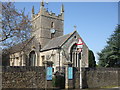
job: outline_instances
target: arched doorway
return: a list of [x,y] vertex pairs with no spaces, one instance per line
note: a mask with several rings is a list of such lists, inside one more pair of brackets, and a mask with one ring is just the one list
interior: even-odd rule
[[73,64],[74,67],[80,67],[80,62],[79,57],[80,53],[78,52],[77,51],[77,47],[76,43],[71,47],[70,52],[70,60]]
[[31,51],[33,52],[30,52],[29,57],[29,66],[35,66],[36,60],[36,56],[35,51]]

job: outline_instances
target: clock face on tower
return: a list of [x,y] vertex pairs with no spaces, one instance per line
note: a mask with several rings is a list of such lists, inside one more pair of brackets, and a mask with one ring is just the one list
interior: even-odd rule
[[54,34],[56,30],[52,28],[51,30],[50,28],[50,32],[53,34]]

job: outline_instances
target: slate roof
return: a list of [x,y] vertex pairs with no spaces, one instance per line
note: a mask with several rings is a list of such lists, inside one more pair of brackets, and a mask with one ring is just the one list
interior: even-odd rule
[[7,53],[11,54],[17,52],[18,52],[24,49],[25,47],[34,37],[31,37],[31,38],[27,40],[22,42],[23,43],[18,43],[18,44],[11,47],[7,49],[2,50],[3,53]]
[[[57,48],[61,47],[76,31],[73,31],[75,32],[65,35],[54,38],[47,43],[48,44],[44,46],[41,50],[41,52],[44,51]],[[32,40],[35,38],[33,37],[31,37],[31,38],[23,42],[13,46],[7,49],[2,50],[3,53],[9,53],[10,54],[18,52],[24,49],[27,44]]]
[[48,44],[44,46],[41,50],[42,51],[50,50],[51,49],[55,49],[61,47],[71,36],[72,35],[76,32],[74,31],[75,32],[65,35],[54,38],[47,43]]

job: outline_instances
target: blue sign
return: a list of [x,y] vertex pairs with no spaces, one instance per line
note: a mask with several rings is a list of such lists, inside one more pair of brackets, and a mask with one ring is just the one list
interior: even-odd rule
[[48,80],[52,80],[52,67],[47,67],[47,72],[46,79]]
[[68,79],[73,79],[73,67],[68,67]]

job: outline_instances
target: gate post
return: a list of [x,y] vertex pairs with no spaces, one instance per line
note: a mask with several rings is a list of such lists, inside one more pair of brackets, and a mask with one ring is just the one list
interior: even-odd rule
[[68,67],[73,64],[69,61],[68,61],[64,63],[65,67],[65,89],[68,89],[69,88],[69,84],[68,75]]
[[45,65],[46,75],[45,80],[46,78],[45,83],[45,90],[47,90],[47,88],[51,88],[52,84],[52,80],[48,81],[47,78],[47,67],[52,67],[53,63],[52,61],[48,61],[46,60],[42,63]]

